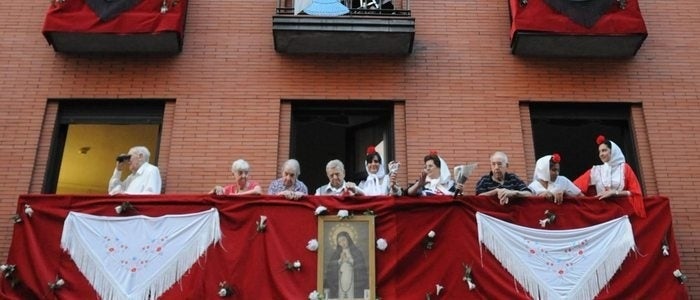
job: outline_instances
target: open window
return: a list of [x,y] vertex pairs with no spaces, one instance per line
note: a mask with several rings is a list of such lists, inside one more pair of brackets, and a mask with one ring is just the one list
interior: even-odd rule
[[290,157],[298,159],[302,168],[301,180],[306,184],[311,194],[319,186],[329,182],[325,172],[325,166],[331,159],[340,159],[344,163],[346,171],[346,181],[358,182],[366,177],[364,162],[367,146],[375,145],[386,163],[394,158],[393,115],[393,102],[341,101],[326,102],[312,101],[293,101],[292,106],[292,117]]
[[139,145],[146,146],[151,152],[150,163],[157,164],[159,143],[164,109],[164,101],[148,101],[74,100],[60,101],[42,193],[71,194],[107,194],[107,185],[115,166],[115,158],[120,153],[126,153],[131,147]]
[[640,174],[636,143],[633,135],[630,112],[631,108],[630,104],[610,103],[591,104],[557,103],[531,103],[529,107],[532,125],[532,133],[536,158],[556,152],[561,154],[563,159],[561,170],[561,175],[573,180],[586,171],[593,165],[601,164],[595,142],[597,136],[602,135],[618,144],[623,152],[627,162],[638,175]]

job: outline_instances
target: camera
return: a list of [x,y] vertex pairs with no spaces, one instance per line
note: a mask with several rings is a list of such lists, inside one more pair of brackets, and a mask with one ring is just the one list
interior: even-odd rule
[[120,163],[127,161],[129,161],[131,157],[131,155],[127,154],[119,154],[121,155],[117,156],[116,161]]

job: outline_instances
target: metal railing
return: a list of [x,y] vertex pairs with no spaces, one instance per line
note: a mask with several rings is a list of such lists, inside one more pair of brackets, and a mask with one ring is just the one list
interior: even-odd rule
[[[339,0],[339,2],[345,5],[349,9],[350,13],[346,15],[355,16],[387,16],[406,17],[411,15],[410,8],[410,0]],[[283,15],[294,15],[294,0],[276,0],[277,2],[276,14]],[[379,4],[381,1],[381,8]]]

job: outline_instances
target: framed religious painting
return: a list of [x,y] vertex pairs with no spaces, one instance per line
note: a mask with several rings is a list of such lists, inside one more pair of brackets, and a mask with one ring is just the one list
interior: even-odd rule
[[323,294],[323,300],[370,300],[375,299],[375,247],[374,216],[368,215],[361,215],[342,219],[337,216],[320,216],[318,220],[318,239],[319,243],[317,277],[317,291]]

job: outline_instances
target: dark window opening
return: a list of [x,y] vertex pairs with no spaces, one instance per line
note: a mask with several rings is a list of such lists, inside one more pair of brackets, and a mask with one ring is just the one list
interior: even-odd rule
[[[532,103],[530,107],[534,147],[536,158],[556,152],[562,155],[562,161],[560,174],[567,177],[573,181],[594,165],[601,164],[595,139],[598,135],[602,135],[618,144],[626,158],[626,162],[630,165],[637,175],[640,176],[638,159],[635,140],[631,130],[630,104],[604,103],[599,104],[543,103]],[[641,184],[643,179],[639,178]]]
[[321,103],[317,101],[293,101],[292,106],[292,121],[290,151],[290,157],[295,158],[300,162],[302,170],[300,178],[308,187],[311,194],[317,188],[329,182],[324,168],[331,159],[338,159],[342,161],[345,167],[347,181],[358,183],[366,177],[364,162],[367,146],[372,145],[378,146],[377,150],[383,155],[384,164],[394,158],[393,137],[393,102],[384,102],[334,101],[330,103]]

